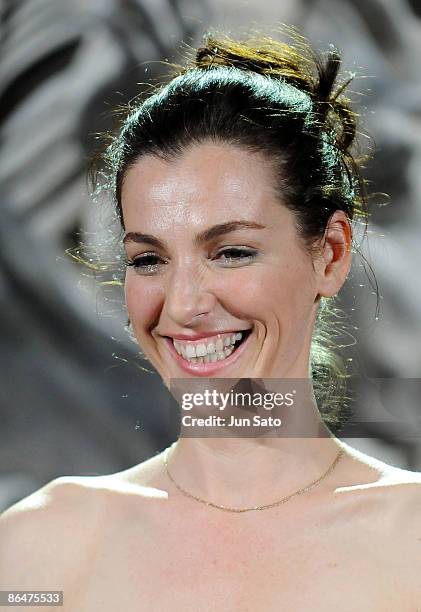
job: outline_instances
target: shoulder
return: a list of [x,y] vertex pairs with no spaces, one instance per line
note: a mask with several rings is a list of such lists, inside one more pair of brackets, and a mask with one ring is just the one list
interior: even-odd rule
[[421,542],[421,472],[391,467],[391,469],[384,474],[379,483],[384,490],[389,503],[390,512],[394,518],[394,522],[397,528],[399,527],[399,533],[403,534],[406,528],[409,533],[417,537],[417,541]]
[[6,510],[0,517],[0,565],[1,587],[8,589],[23,589],[27,588],[54,589],[65,577],[68,568],[76,567],[90,538],[93,523],[92,514],[100,511],[101,502],[90,494],[89,487],[78,479],[63,477],[52,481]]
[[360,538],[367,549],[367,554],[372,555],[378,560],[377,567],[383,576],[388,576],[399,590],[409,595],[411,601],[416,602],[421,609],[421,582],[419,578],[421,574],[421,472],[399,468],[352,449],[351,454],[355,460],[353,473],[359,476],[351,479],[353,484],[337,488],[336,493],[345,502],[340,506],[343,511],[342,519],[359,529],[354,535],[356,539]]
[[75,584],[83,571],[84,563],[94,548],[100,534],[108,525],[113,523],[113,513],[121,500],[132,498],[142,499],[154,494],[146,487],[140,487],[127,482],[118,475],[108,476],[82,477],[60,477],[50,482],[37,491],[15,504],[0,515],[0,590],[34,588],[38,590],[62,589],[64,584]]
[[378,584],[380,589],[399,598],[402,610],[421,610],[421,473],[396,467],[346,445],[346,460],[338,472],[337,487],[334,494],[335,502],[332,506],[333,510],[329,516],[340,541],[346,542],[350,551],[354,551],[359,563],[363,563],[369,579]]
[[413,519],[417,516],[421,518],[421,472],[404,469],[388,464],[374,457],[368,455],[345,444],[349,461],[346,470],[348,485],[337,487],[336,493],[346,495],[350,494],[357,506],[367,510],[380,511],[382,515],[390,517],[391,521],[397,523],[405,517]]
[[335,490],[335,495],[337,499],[342,501],[339,506],[346,517],[365,523],[369,532],[377,533],[384,536],[388,542],[402,542],[404,533],[415,542],[416,537],[421,537],[421,472],[404,469],[388,464],[353,448],[345,444],[347,457],[340,478],[341,484]]
[[411,594],[415,609],[421,609],[421,473],[413,471],[393,468],[384,478],[382,484],[385,491],[384,497],[388,508],[385,523],[386,527],[390,527],[389,532],[385,530],[384,539],[384,552],[389,554],[397,585],[405,585],[406,591]]
[[88,477],[69,477],[65,476],[54,479],[33,493],[13,505],[0,515],[0,529],[9,531],[15,525],[23,526],[30,523],[41,527],[44,522],[48,522],[49,526],[66,517],[66,520],[77,520],[79,513],[86,509],[85,505],[90,503],[94,505],[95,501],[94,496],[98,499],[98,495],[92,496],[92,479]]

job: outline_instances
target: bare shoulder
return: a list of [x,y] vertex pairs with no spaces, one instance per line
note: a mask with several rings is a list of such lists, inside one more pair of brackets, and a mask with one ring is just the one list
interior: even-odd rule
[[83,569],[94,549],[101,530],[107,529],[107,523],[112,523],[113,508],[117,500],[135,496],[140,499],[148,495],[145,487],[137,487],[113,475],[92,477],[60,477],[50,482],[37,491],[7,509],[0,517],[0,590],[19,589],[51,590],[77,587],[78,580],[83,578]]
[[78,478],[62,477],[52,481],[6,510],[0,517],[0,576],[2,590],[13,589],[57,589],[61,590],[68,577],[79,564],[91,538],[94,515],[100,512],[101,503],[98,495],[92,497],[89,486]]
[[398,468],[390,466],[390,470],[387,470],[380,481],[380,485],[384,488],[390,502],[390,507],[396,518],[396,525],[399,525],[401,535],[406,530],[415,537],[420,546],[419,551],[421,562],[421,472]]
[[394,468],[384,477],[383,482],[389,507],[388,514],[391,534],[389,546],[385,548],[394,560],[396,583],[406,585],[408,594],[411,594],[414,610],[421,610],[421,476],[420,472]]
[[[396,520],[405,518],[413,520],[418,516],[418,521],[421,517],[421,472],[404,469],[391,465],[379,460],[349,446],[345,444],[347,453],[353,464],[352,473],[356,475],[351,486],[337,488],[338,492],[344,492],[351,491],[357,494],[366,492],[372,495],[373,500],[377,499],[382,501],[384,513],[389,512]],[[365,499],[363,494],[360,499]]]
[[409,594],[415,610],[417,604],[421,611],[421,582],[419,578],[421,574],[421,472],[404,469],[391,465],[349,447],[347,451],[355,460],[355,471],[360,477],[353,479],[352,485],[338,488],[337,493],[350,501],[349,506],[351,513],[347,518],[354,517],[367,545],[379,554],[379,566],[390,568],[390,574],[396,582],[396,587]]

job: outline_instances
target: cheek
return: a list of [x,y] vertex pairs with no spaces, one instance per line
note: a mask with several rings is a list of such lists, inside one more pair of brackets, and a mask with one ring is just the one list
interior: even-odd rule
[[264,318],[271,306],[271,298],[265,278],[260,270],[258,274],[252,267],[234,270],[230,273],[223,271],[216,275],[209,287],[210,292],[215,296],[217,303],[230,315],[236,318],[240,321],[247,321],[251,322],[254,319],[260,320]]
[[303,264],[291,265],[287,264],[272,267],[267,272],[252,289],[255,296],[255,308],[258,318],[265,319],[269,327],[273,324],[283,334],[296,334],[299,329],[307,327],[306,323],[312,320],[312,312],[314,308],[314,301],[317,293],[314,274],[311,267]]
[[280,313],[284,307],[285,313],[284,324],[284,330],[292,346],[296,340],[299,344],[302,339],[313,333],[314,318],[317,308],[315,301],[317,295],[316,282],[313,270],[305,267],[299,267],[294,270],[294,276],[288,286],[282,285],[279,298]]
[[311,267],[299,262],[295,265],[284,264],[279,262],[258,269],[250,267],[229,276],[226,283],[219,278],[215,290],[220,302],[232,314],[238,317],[258,320],[270,326],[272,320],[276,319],[275,325],[284,327],[297,319],[302,323],[309,314],[313,306],[316,294],[314,274]]
[[134,328],[140,330],[149,328],[159,312],[162,301],[162,289],[153,282],[141,282],[144,280],[137,278],[135,273],[128,272],[126,276],[125,285],[125,300],[129,318]]

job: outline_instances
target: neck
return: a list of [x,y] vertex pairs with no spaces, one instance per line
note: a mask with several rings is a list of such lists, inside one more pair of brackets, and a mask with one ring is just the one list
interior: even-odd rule
[[169,467],[171,474],[178,484],[191,493],[215,504],[236,507],[243,507],[267,504],[287,495],[319,478],[328,469],[340,450],[340,445],[323,424],[314,399],[294,409],[293,415],[278,432],[271,431],[252,437],[229,437],[215,433],[210,437],[189,437],[182,435],[169,453]]

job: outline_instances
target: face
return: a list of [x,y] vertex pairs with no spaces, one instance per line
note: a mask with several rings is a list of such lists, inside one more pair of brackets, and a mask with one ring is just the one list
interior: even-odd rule
[[228,378],[274,378],[289,377],[304,378],[308,376],[309,353],[317,306],[319,274],[313,260],[300,241],[295,224],[294,214],[282,205],[275,193],[273,172],[264,157],[231,145],[204,143],[188,149],[173,161],[165,161],[149,156],[142,158],[126,172],[122,190],[122,207],[126,233],[124,243],[128,260],[134,264],[127,267],[125,285],[126,305],[135,336],[141,349],[168,385],[171,378],[207,377]]

